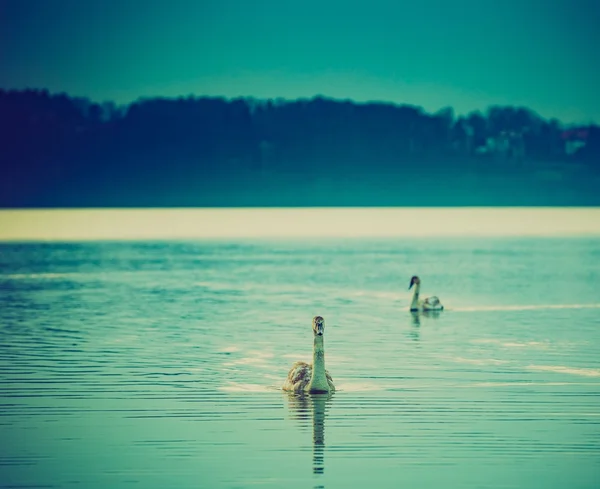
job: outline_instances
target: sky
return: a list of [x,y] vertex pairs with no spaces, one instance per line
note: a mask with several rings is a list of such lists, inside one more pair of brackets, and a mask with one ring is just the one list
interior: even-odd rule
[[419,105],[431,112],[450,105],[460,114],[494,104],[527,106],[545,117],[556,117],[565,122],[600,122],[600,66],[594,53],[600,42],[600,2],[596,0],[379,0],[360,1],[316,0],[52,0],[0,0],[0,89],[42,88],[101,101],[128,103],[142,97],[199,95],[292,99],[320,95],[358,101],[376,100]]

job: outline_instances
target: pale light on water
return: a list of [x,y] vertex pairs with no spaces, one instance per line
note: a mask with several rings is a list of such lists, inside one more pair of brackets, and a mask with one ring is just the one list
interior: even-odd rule
[[361,237],[428,236],[533,236],[600,235],[600,208],[301,208],[211,209],[146,209],[8,210],[0,211],[0,240],[45,240],[154,239],[269,237]]
[[[134,210],[114,228],[111,219],[120,219],[118,211],[99,211],[102,233],[92,234],[94,214],[62,213],[70,224],[51,233],[47,227],[2,227],[3,236],[74,240],[85,233],[87,242],[0,243],[0,487],[177,488],[313,487],[572,488],[597,488],[600,477],[600,237],[388,237],[384,239],[261,239],[96,241],[109,238],[127,222],[167,222],[175,214],[144,218]],[[326,361],[338,390],[331,396],[294,397],[280,390],[292,362],[311,359],[311,317],[324,315]],[[422,277],[423,295],[437,294],[447,308],[439,314],[409,314],[409,278],[416,273]],[[593,209],[584,219],[556,218],[557,228],[593,232]],[[564,210],[573,217],[581,210]],[[305,210],[316,219],[317,210]],[[68,228],[79,221],[81,229]]]

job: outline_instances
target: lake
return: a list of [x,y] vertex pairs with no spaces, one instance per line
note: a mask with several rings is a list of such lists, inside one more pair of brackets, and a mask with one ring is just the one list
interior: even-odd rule
[[[448,487],[452,488],[599,488],[600,480],[600,236],[541,236],[441,236],[170,239],[0,242],[0,487],[55,488],[248,488]],[[280,390],[289,369],[296,360],[312,361],[312,316],[324,316],[326,363],[338,390],[332,395],[294,396]],[[409,314],[409,280],[416,273],[422,278],[422,295],[438,295],[446,308],[439,315]]]

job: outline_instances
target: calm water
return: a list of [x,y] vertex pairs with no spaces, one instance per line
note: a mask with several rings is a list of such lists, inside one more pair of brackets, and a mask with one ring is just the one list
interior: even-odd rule
[[[0,487],[168,488],[306,488],[391,487],[482,488],[600,488],[600,239],[441,239],[368,240],[92,243],[80,244],[0,244]],[[293,361],[312,358],[311,317],[317,314],[326,317],[326,363],[339,390],[334,395],[297,398],[279,390]],[[407,312],[409,278],[420,274],[423,294],[437,294],[448,309],[437,317],[414,316]]]

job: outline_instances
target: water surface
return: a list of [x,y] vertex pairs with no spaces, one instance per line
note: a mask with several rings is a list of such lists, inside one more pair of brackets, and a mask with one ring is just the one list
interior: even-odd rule
[[[0,487],[177,488],[307,487],[598,488],[600,475],[600,238],[398,238],[382,239],[174,241],[0,244]],[[332,396],[294,397],[279,390],[289,369],[295,360],[311,360],[311,317],[317,314],[326,317],[326,363],[339,390]],[[422,277],[422,293],[439,295],[447,309],[440,315],[408,314],[408,282],[415,272]]]

